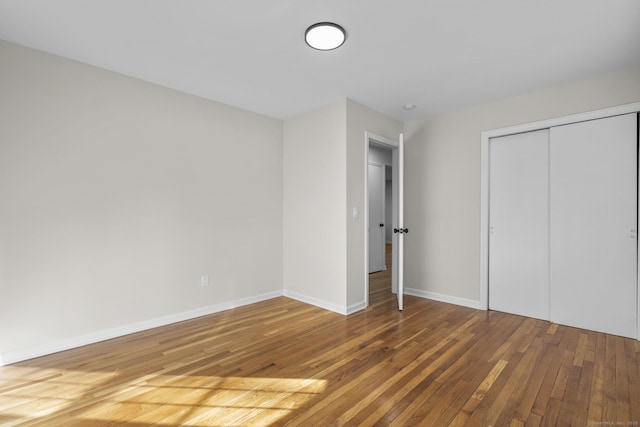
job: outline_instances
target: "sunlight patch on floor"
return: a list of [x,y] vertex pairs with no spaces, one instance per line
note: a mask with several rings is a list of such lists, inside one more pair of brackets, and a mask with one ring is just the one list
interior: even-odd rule
[[4,417],[33,419],[43,417],[60,412],[77,400],[85,396],[97,387],[115,378],[118,374],[109,372],[93,372],[7,366],[0,369],[0,389],[4,390],[0,397],[0,412]]
[[163,425],[245,425],[249,422],[265,425],[283,417],[304,405],[326,389],[326,380],[308,379],[235,377],[193,376],[181,376],[161,375],[146,383],[137,385],[129,390],[100,402],[83,412],[82,418],[96,420],[125,420],[142,424],[154,422]]
[[0,371],[0,384],[5,391],[0,397],[0,413],[8,424],[30,421],[48,423],[55,425],[80,425],[84,422],[127,422],[141,424],[154,423],[160,425],[223,425],[228,426],[252,424],[268,425],[302,407],[326,389],[327,381],[318,379],[243,377],[229,377],[159,374],[128,380],[118,378],[120,374],[116,372],[92,372],[16,367],[8,367]]

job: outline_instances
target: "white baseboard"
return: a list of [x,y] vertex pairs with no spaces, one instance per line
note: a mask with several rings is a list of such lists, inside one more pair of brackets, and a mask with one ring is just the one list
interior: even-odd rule
[[358,311],[365,309],[366,307],[365,301],[361,301],[355,304],[350,305],[345,308],[332,303],[329,303],[325,301],[310,297],[290,291],[284,290],[284,296],[321,308],[338,313],[344,315],[349,315]]
[[457,305],[480,310],[480,302],[478,301],[452,296],[426,291],[415,289],[409,288],[405,288],[404,291],[405,294],[424,298],[433,300]]
[[306,296],[292,291],[284,290],[284,296],[289,298],[331,311],[344,315],[349,315],[348,308],[331,303],[318,299],[311,297]]
[[346,314],[349,315],[364,309],[366,308],[366,304],[364,300],[355,304],[353,304],[347,307]]
[[238,307],[282,296],[282,290],[267,293],[228,302],[152,319],[80,336],[24,350],[4,353],[0,353],[0,366],[6,365],[90,344],[170,324],[191,319]]

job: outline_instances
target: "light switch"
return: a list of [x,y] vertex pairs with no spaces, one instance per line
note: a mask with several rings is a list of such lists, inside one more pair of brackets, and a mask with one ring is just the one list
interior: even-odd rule
[[352,217],[355,219],[359,217],[358,207],[357,209],[357,207],[353,207],[352,212]]

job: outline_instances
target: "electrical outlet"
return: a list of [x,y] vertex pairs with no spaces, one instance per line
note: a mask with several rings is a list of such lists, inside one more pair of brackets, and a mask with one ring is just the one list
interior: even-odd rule
[[201,278],[201,287],[208,287],[209,285],[209,276],[207,275],[203,275]]

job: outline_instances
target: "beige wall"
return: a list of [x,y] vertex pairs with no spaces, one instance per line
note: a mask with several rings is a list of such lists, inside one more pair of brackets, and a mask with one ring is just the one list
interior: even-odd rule
[[[347,204],[345,214],[347,226],[347,305],[350,311],[361,307],[364,303],[364,286],[366,274],[365,261],[365,217],[368,207],[364,205],[365,195],[365,130],[397,142],[403,127],[402,123],[383,115],[352,100],[347,100]],[[352,207],[357,207],[360,213],[359,218],[352,219]]]
[[346,169],[347,161],[346,136],[346,99],[284,121],[283,165],[284,195],[283,213],[284,235],[283,239],[284,291],[286,295],[338,312],[344,312],[346,303],[346,277],[347,261],[346,257],[347,241],[345,220],[347,181]]
[[[0,42],[0,201],[0,356],[20,353],[131,324],[220,304],[282,292],[282,122],[5,42]],[[210,286],[202,288],[199,281],[204,274],[210,275]]]
[[525,95],[410,122],[405,124],[406,155],[405,160],[405,223],[411,231],[406,240],[405,287],[424,293],[431,293],[472,301],[479,301],[480,249],[479,233],[480,223],[480,135],[482,131],[634,102],[640,101],[640,68],[632,68],[594,78],[568,83]]

